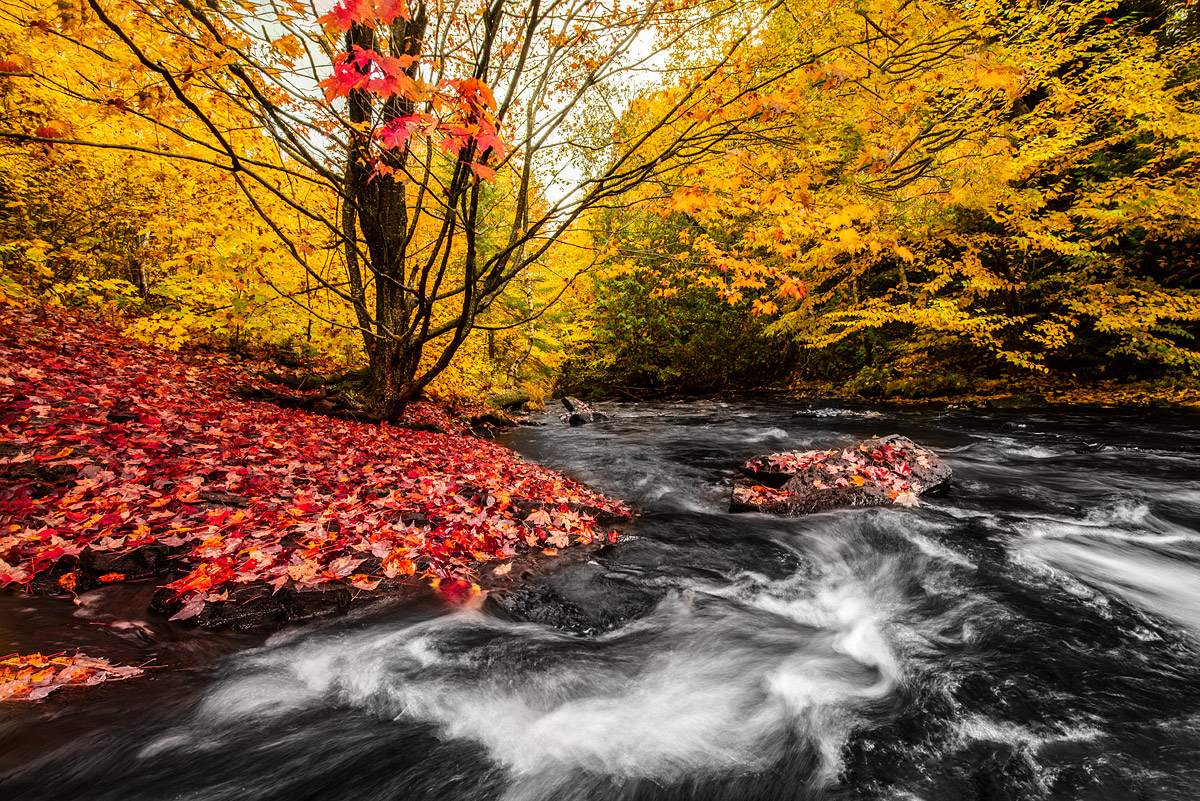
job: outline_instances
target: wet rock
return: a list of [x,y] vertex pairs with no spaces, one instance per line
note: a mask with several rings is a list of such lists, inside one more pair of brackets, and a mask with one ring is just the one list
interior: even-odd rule
[[594,409],[585,403],[576,398],[570,396],[562,398],[562,402],[568,413],[564,420],[572,426],[577,426],[591,423],[601,420],[608,419],[608,415],[602,411]]
[[129,576],[162,576],[174,568],[170,556],[184,549],[174,549],[161,545],[143,545],[128,551],[94,551],[90,548],[86,549],[79,555],[78,568],[81,581],[101,575],[117,573]]
[[530,394],[526,391],[521,389],[513,389],[494,394],[488,397],[488,402],[496,408],[506,411],[518,410],[530,402],[531,398]]
[[998,409],[1039,409],[1047,407],[1049,403],[1043,395],[1035,393],[1019,393],[1011,395],[998,397],[990,399],[987,404],[989,408]]
[[[284,623],[324,618],[345,613],[353,601],[353,596],[349,588],[341,587],[326,590],[298,591],[286,587],[274,593],[269,585],[257,583],[228,591],[228,600],[206,603],[197,617],[184,622],[209,630],[248,631],[277,628]],[[179,612],[183,604],[174,598],[175,592],[169,588],[163,587],[157,590],[149,606],[153,611],[168,617]]]
[[516,421],[502,412],[494,412],[490,411],[479,415],[472,416],[469,421],[472,429],[479,429],[485,431],[515,427],[517,425]]
[[596,561],[568,566],[556,571],[537,584],[491,593],[486,603],[492,610],[512,619],[528,621],[582,634],[596,634],[612,630],[651,611],[662,598],[665,591],[638,585],[621,576],[611,573]]
[[819,407],[815,408],[810,406],[809,408],[795,411],[792,417],[805,418],[825,418],[829,417],[848,418],[861,418],[868,419],[882,417],[881,413],[870,410],[860,410],[830,407]]
[[786,516],[799,516],[832,509],[898,505],[917,506],[917,496],[943,487],[951,478],[951,471],[936,454],[897,434],[864,441],[855,447],[839,450],[788,452],[755,457],[742,466],[743,477],[735,482],[730,508],[731,512],[762,512]]

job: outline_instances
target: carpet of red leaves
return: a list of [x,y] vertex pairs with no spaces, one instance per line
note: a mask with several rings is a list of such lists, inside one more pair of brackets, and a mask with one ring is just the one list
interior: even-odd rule
[[[122,338],[115,330],[68,313],[32,309],[0,311],[0,586],[38,584],[71,593],[81,579],[80,564],[104,564],[97,556],[128,553],[149,545],[166,551],[177,573],[169,583],[181,620],[197,615],[206,604],[228,600],[231,589],[254,582],[306,591],[336,585],[371,590],[383,580],[415,575],[461,587],[479,563],[616,535],[598,524],[595,515],[628,517],[625,507],[493,443],[469,437],[347,422],[238,399],[232,389],[253,379],[231,363],[167,353]],[[439,416],[435,408],[417,404],[412,412],[423,420]],[[140,576],[110,571],[97,580],[120,581]]]

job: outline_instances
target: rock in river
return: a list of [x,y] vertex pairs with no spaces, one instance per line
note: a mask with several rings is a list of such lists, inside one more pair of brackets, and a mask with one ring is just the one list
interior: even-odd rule
[[564,421],[573,426],[583,425],[608,418],[607,414],[586,404],[575,397],[562,397],[562,402],[569,415],[563,415]]
[[730,512],[763,512],[787,516],[798,516],[837,508],[897,505],[916,506],[918,495],[946,485],[952,473],[936,454],[898,434],[866,440],[852,448],[778,453],[753,458],[742,467],[743,476],[734,483]]

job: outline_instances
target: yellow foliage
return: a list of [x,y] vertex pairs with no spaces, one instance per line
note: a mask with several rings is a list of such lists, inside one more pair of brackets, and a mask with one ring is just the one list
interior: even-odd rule
[[[811,348],[829,347],[870,330],[976,351],[1022,369],[1045,371],[1047,355],[1096,346],[1095,331],[1110,352],[1192,371],[1200,362],[1190,342],[1197,329],[1199,261],[1194,255],[1200,232],[1200,37],[1164,30],[1147,34],[1133,14],[1121,16],[1100,0],[1021,6],[994,0],[966,5],[868,0],[851,5],[832,4],[807,17],[780,11],[737,66],[709,77],[708,97],[735,98],[747,130],[667,173],[670,201],[653,185],[643,193],[668,221],[680,214],[691,246],[686,261],[662,265],[663,285],[652,296],[666,300],[683,281],[716,288],[729,303],[741,303],[749,291],[770,288],[777,301],[754,300],[751,314],[779,314],[775,330],[789,332]],[[680,52],[679,64],[704,64],[703,53]]]

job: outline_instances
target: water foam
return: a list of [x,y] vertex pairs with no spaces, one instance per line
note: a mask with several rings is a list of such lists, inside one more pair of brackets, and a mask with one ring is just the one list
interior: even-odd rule
[[1087,510],[1083,518],[1069,518],[1058,516],[1030,517],[1021,522],[1019,527],[1024,535],[1033,539],[1104,539],[1151,545],[1168,545],[1178,543],[1200,543],[1200,532],[1187,526],[1175,523],[1156,515],[1149,504],[1137,499],[1126,498]]
[[1195,631],[1200,631],[1200,566],[1193,555],[1180,554],[1175,558],[1122,542],[1066,539],[1041,539],[1029,542],[1021,549],[1025,555],[1034,557],[1078,579],[1157,615],[1171,619]]
[[1070,727],[1058,727],[1039,732],[1035,731],[1029,727],[978,715],[970,715],[963,718],[956,727],[955,733],[958,746],[963,747],[975,741],[1002,743],[1021,749],[1036,750],[1050,743],[1069,741],[1085,741],[1094,740],[1105,736],[1101,730],[1095,727],[1083,725]]
[[511,772],[515,797],[553,797],[556,778],[578,771],[624,779],[645,778],[660,781],[761,770],[780,758],[787,743],[800,739],[818,759],[816,782],[831,781],[839,773],[841,749],[870,706],[890,695],[905,678],[890,623],[900,607],[896,575],[886,567],[864,577],[837,561],[816,583],[798,576],[783,580],[745,579],[717,594],[700,587],[670,596],[651,616],[603,637],[585,640],[540,626],[496,620],[468,611],[400,628],[337,634],[268,648],[246,659],[206,697],[200,717],[213,726],[332,705],[362,709],[381,716],[435,724],[442,737],[476,741]]
[[958,451],[969,450],[998,451],[1000,456],[1009,458],[1048,459],[1068,455],[1074,452],[1074,449],[1056,449],[1042,445],[1032,444],[1013,437],[990,434],[973,434],[969,436],[982,441],[963,448],[951,449]]
[[746,440],[748,442],[756,443],[770,440],[783,441],[789,439],[789,434],[785,429],[775,427],[764,429],[752,430],[747,433]]

